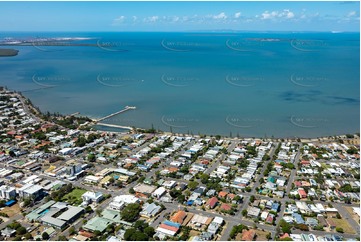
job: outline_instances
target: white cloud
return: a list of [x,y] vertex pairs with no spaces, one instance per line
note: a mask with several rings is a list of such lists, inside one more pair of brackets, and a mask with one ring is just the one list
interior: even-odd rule
[[286,15],[285,14],[286,18],[291,19],[289,18],[294,18],[295,14],[294,16],[294,13],[287,9],[285,9],[284,12]]
[[177,16],[174,16],[172,19],[173,22],[177,22],[181,19]]
[[138,19],[137,16],[132,16],[133,21],[136,21]]
[[227,15],[223,12],[219,13],[221,14],[215,15],[214,14],[213,19],[224,19],[222,20],[227,19]]
[[238,12],[234,14],[235,19],[236,18],[239,18],[241,16],[241,12]]
[[114,19],[114,22],[120,23],[125,21],[124,20],[127,18],[124,16],[119,16],[119,17]]
[[272,11],[271,13],[268,11],[266,11],[260,15],[262,16],[261,19],[271,19],[275,18],[278,14],[278,12],[276,11]]
[[126,17],[124,16],[120,16],[118,17],[114,19],[113,18],[113,22],[112,25],[115,26],[120,25],[125,21]]
[[159,16],[150,16],[152,17],[148,17],[143,20],[146,22],[157,22],[155,21],[159,20]]
[[[295,14],[291,11],[288,9],[284,9],[284,10],[280,12],[278,11],[272,11],[272,12],[265,10],[261,15],[261,19],[265,19],[263,20],[270,19],[283,18],[290,19],[295,17]],[[256,15],[256,17],[259,17],[259,15]]]
[[348,13],[347,16],[348,17],[352,17],[356,15],[356,11],[352,11]]

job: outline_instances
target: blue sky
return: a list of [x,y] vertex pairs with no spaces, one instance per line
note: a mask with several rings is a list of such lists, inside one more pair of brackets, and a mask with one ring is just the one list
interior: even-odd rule
[[230,29],[235,30],[260,31],[359,31],[360,25],[360,6],[358,2],[275,2],[266,2],[0,2],[0,31],[185,31]]

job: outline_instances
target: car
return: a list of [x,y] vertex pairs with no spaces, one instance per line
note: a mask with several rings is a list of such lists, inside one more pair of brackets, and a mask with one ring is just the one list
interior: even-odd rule
[[343,239],[343,237],[338,235],[333,235],[333,238],[337,241],[342,241]]

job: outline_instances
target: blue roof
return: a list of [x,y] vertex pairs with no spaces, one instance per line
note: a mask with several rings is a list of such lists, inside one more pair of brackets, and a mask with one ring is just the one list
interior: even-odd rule
[[189,200],[188,202],[187,200],[187,205],[193,205],[194,200]]
[[272,206],[272,210],[276,210],[277,211],[279,207],[279,204],[277,203],[273,203]]
[[293,213],[292,216],[296,221],[296,223],[300,224],[304,224],[305,222],[300,214],[296,213]]
[[16,203],[16,201],[15,200],[11,200],[7,202],[6,201],[5,206],[10,206]]
[[180,228],[181,225],[179,223],[175,223],[168,220],[166,220],[162,223],[165,224],[166,224],[166,225],[178,228]]

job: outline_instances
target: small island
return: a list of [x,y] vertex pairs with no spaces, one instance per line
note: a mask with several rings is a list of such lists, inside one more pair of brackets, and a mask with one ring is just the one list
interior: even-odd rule
[[13,49],[0,49],[0,57],[9,57],[18,55],[18,52],[20,51]]

